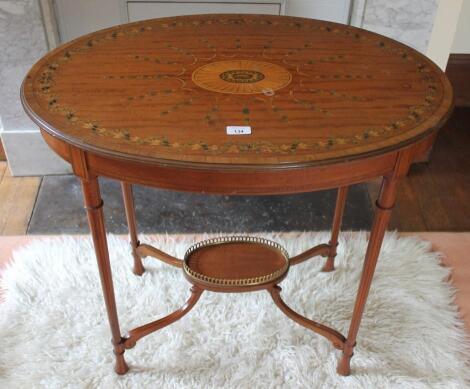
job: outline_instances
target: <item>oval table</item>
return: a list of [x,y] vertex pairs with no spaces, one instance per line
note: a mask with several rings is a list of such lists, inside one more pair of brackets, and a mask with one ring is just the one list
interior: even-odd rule
[[[324,336],[342,353],[337,369],[339,374],[348,375],[361,319],[385,232],[396,197],[397,182],[406,174],[411,163],[430,150],[438,130],[450,115],[453,103],[452,89],[445,75],[434,63],[413,49],[383,36],[350,26],[302,18],[256,15],[201,15],[150,20],[114,27],[85,36],[58,47],[36,63],[27,75],[21,89],[22,102],[27,113],[40,128],[44,139],[56,153],[71,164],[75,175],[81,180],[85,205],[95,248],[116,358],[116,372],[123,375],[128,369],[123,354],[141,338],[179,319],[191,309],[205,290],[234,293],[265,289],[284,313],[299,324]],[[260,238],[243,236],[223,237],[197,243],[190,248],[182,260],[138,241],[131,184],[140,184],[173,190],[236,195],[285,194],[338,188],[331,240],[291,258],[277,243]],[[298,314],[283,302],[278,284],[287,274],[290,267],[314,257],[327,257],[323,271],[333,271],[340,227],[348,186],[377,178],[383,178],[349,330],[346,335]],[[131,330],[126,336],[121,334],[116,307],[98,179],[99,175],[121,181],[134,259],[134,272],[140,276],[144,271],[142,258],[150,256],[180,268],[192,285],[190,298],[182,308],[163,318]]]

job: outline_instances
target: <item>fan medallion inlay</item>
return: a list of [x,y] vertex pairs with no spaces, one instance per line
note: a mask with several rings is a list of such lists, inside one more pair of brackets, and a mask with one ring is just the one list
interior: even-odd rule
[[220,61],[209,63],[198,68],[193,72],[192,79],[195,84],[204,89],[215,92],[233,94],[256,94],[258,93],[271,94],[275,91],[285,87],[291,82],[292,76],[290,72],[278,65],[266,62],[245,60],[233,60],[231,61]]

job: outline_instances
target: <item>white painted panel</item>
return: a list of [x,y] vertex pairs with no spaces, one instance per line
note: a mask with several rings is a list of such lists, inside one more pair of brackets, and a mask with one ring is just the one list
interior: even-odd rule
[[[126,1],[120,0],[54,0],[60,38],[62,43],[87,33],[118,24],[124,21],[122,12],[126,7]],[[261,1],[257,4],[255,0],[249,0],[237,2],[233,0],[220,0],[220,2],[172,2],[168,0],[160,2],[146,1],[128,1],[129,21],[133,21],[150,18],[190,14],[213,13],[250,13],[281,14],[281,5],[276,0],[271,3],[266,0]],[[321,19],[347,23],[349,14],[349,8],[351,0],[289,0],[287,7],[288,15]]]
[[462,6],[463,0],[440,0],[436,14],[432,31],[426,55],[442,68],[442,71],[446,69],[447,64],[451,50],[459,18],[460,11]]
[[266,14],[273,14],[278,15],[280,12],[280,4],[263,4],[223,3],[221,0],[221,3],[187,3],[131,2],[128,3],[129,22],[153,18],[195,14],[220,13]]
[[453,53],[470,54],[470,0],[464,0],[461,8],[460,13],[456,34],[453,41],[452,52]]
[[116,0],[54,0],[59,30],[60,41],[63,43],[82,35],[104,28],[119,24],[121,23],[121,17],[120,2]]
[[348,23],[351,0],[289,0],[287,6],[287,15],[332,21],[346,24]]

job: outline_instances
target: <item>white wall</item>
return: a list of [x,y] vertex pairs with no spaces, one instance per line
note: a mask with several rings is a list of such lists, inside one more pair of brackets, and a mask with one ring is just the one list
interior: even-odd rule
[[460,13],[456,34],[454,38],[451,52],[453,53],[470,54],[470,0],[464,0],[461,8]]
[[433,26],[429,46],[426,54],[437,64],[441,67],[442,70],[445,70],[452,46],[462,4],[462,0],[440,0]]

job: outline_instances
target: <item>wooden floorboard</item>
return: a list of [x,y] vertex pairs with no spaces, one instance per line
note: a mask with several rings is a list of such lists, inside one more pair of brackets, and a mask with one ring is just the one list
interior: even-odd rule
[[6,161],[6,155],[3,144],[1,138],[0,139],[0,161]]
[[[430,156],[429,162],[416,164],[412,166],[408,175],[401,183],[399,188],[397,204],[392,216],[389,228],[404,231],[470,231],[470,108],[457,108],[448,123],[440,132]],[[370,199],[375,199],[378,192],[379,183],[375,181],[368,184]]]
[[41,181],[41,177],[12,177],[6,165],[6,162],[0,162],[0,235],[19,235],[26,234],[27,229],[32,213],[39,188]]
[[4,175],[7,169],[7,163],[5,162],[0,162],[0,183],[2,182]]

